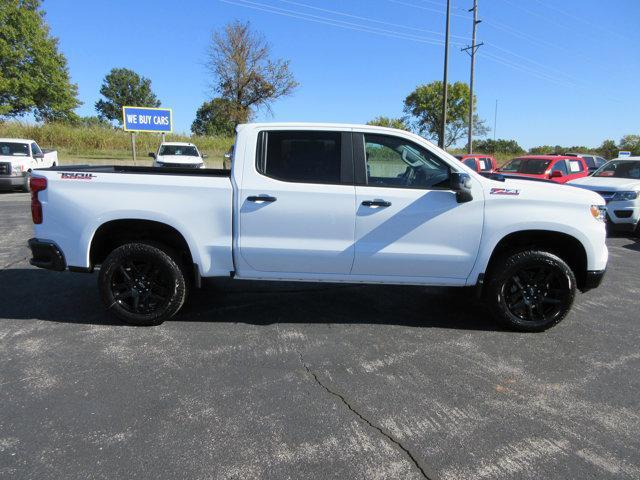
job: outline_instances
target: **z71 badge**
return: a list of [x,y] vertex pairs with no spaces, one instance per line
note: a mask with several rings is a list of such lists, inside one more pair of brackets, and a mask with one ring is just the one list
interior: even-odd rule
[[520,191],[516,189],[497,188],[493,188],[489,191],[491,195],[507,195],[516,196],[520,194]]
[[85,173],[73,172],[69,173],[65,172],[61,172],[61,179],[74,180],[91,180],[97,176],[91,173]]

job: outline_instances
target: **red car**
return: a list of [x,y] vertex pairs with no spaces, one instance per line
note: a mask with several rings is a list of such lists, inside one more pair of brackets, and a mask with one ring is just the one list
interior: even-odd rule
[[494,172],[497,168],[497,162],[495,158],[491,156],[483,154],[466,154],[464,155],[456,155],[455,157],[467,166],[473,169],[479,173],[487,173]]
[[557,155],[533,155],[514,158],[505,165],[496,171],[500,173],[525,177],[551,180],[558,183],[565,183],[568,181],[587,176],[589,174],[587,165],[582,157],[576,157]]

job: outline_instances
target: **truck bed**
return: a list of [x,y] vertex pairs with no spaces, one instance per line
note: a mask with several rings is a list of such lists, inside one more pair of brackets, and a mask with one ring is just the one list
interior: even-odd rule
[[212,169],[208,168],[202,169],[186,168],[164,167],[135,166],[121,165],[88,165],[75,165],[59,166],[48,169],[53,171],[76,172],[109,173],[142,174],[165,175],[179,175],[202,176],[225,177],[230,177],[231,170],[225,169]]

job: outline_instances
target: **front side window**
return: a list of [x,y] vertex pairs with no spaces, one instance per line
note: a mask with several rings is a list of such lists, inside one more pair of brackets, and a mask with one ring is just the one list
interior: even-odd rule
[[463,163],[468,167],[474,170],[474,171],[477,170],[476,162],[474,158],[469,158],[465,160],[464,161]]
[[42,153],[43,153],[39,147],[36,143],[32,143],[31,146],[32,151],[32,155],[42,155]]
[[166,145],[163,145],[160,149],[159,156],[192,156],[199,157],[198,152],[195,146]]
[[550,161],[546,160],[536,159],[528,159],[523,162],[521,169],[519,171],[520,173],[529,174],[539,175],[545,173],[549,167]]
[[552,171],[558,171],[566,175],[568,174],[566,163],[564,160],[560,160],[556,162],[555,162],[553,166]]
[[503,168],[498,169],[502,172],[518,172],[523,162],[523,160],[519,158],[512,160],[502,167]]
[[307,183],[341,184],[341,160],[342,138],[342,132],[299,131],[267,131],[260,133],[258,143],[257,168],[260,173],[269,177],[290,182]]
[[407,140],[397,137],[373,134],[364,134],[366,162],[367,185],[374,186],[433,189],[444,189],[449,188],[450,167],[443,161],[427,150]]
[[619,178],[640,179],[640,161],[634,161],[622,160],[620,161],[610,161],[592,175],[595,177],[612,177]]

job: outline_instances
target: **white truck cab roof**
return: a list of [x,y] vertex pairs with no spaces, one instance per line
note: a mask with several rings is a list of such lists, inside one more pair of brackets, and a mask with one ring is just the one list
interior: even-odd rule
[[35,143],[35,141],[30,139],[18,138],[0,138],[0,142],[15,143]]

